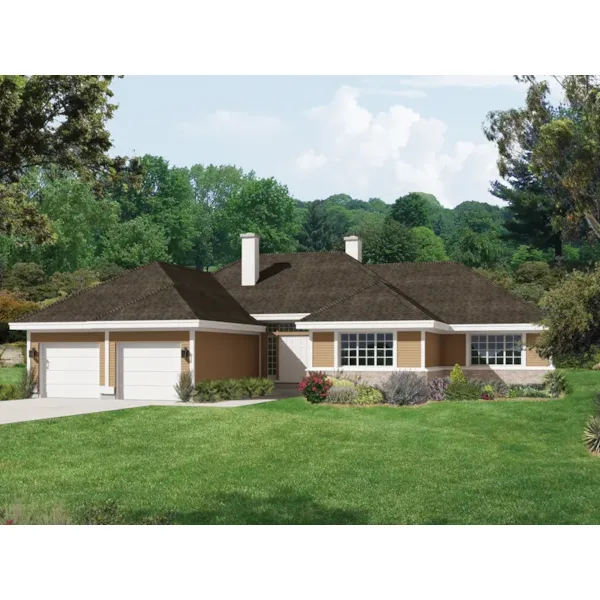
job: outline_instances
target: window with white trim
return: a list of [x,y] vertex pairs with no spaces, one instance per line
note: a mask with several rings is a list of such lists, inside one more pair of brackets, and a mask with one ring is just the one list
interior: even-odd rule
[[346,334],[341,334],[340,362],[340,366],[393,366],[393,333],[350,333]]
[[520,334],[515,335],[471,335],[471,365],[521,365],[522,338]]

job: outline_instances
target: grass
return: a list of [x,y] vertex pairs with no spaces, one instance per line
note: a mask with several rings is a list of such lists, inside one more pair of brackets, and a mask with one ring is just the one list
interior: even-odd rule
[[14,384],[18,383],[21,375],[25,367],[0,367],[0,385],[5,384]]
[[593,392],[600,387],[600,372],[575,371],[568,373],[575,391],[565,399],[529,402],[517,401],[435,403],[413,408],[366,408],[311,406],[299,398],[235,409],[154,407],[0,426],[0,506],[15,504],[46,513],[58,506],[71,513],[87,502],[116,501],[129,522],[139,522],[154,514],[170,512],[175,523],[284,523],[288,524],[365,523],[447,524],[600,523],[600,459],[587,453],[582,443],[583,427],[593,410]]

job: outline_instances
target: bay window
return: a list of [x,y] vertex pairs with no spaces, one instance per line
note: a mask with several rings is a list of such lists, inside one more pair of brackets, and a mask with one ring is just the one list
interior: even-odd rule
[[471,335],[471,365],[521,365],[522,338],[520,334],[515,335]]
[[340,362],[340,366],[393,367],[393,357],[394,333],[342,333],[340,337],[341,345]]

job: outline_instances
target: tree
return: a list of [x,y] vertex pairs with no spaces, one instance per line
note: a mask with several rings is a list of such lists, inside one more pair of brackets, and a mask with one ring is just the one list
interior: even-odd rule
[[109,230],[102,240],[103,249],[102,262],[113,263],[126,269],[136,267],[157,260],[168,261],[172,260],[168,250],[168,239],[162,227],[158,225],[147,214],[128,221],[120,223]]
[[50,285],[54,292],[55,296],[60,297],[81,291],[99,283],[99,279],[98,274],[94,271],[86,269],[80,269],[73,272],[54,273],[50,279]]
[[511,267],[516,270],[524,263],[528,261],[542,262],[546,260],[547,257],[542,251],[530,246],[520,245],[512,256],[510,263]]
[[391,218],[409,227],[410,228],[429,225],[429,215],[427,199],[421,194],[417,193],[410,193],[397,199],[392,206],[390,214]]
[[24,300],[4,290],[0,290],[0,344],[4,343],[12,339],[15,341],[22,337],[22,332],[11,332],[8,324],[16,320],[37,309],[39,305],[34,302]]
[[40,301],[53,297],[53,290],[49,284],[45,273],[43,269],[39,264],[33,263],[16,263],[6,273],[3,280],[3,287],[15,293],[22,298],[29,301]]
[[422,226],[411,229],[417,248],[417,255],[415,261],[420,262],[447,261],[448,257],[446,254],[443,240],[437,236],[431,229]]
[[417,245],[412,232],[408,227],[392,219],[387,219],[381,226],[369,227],[359,232],[363,242],[363,259],[365,263],[377,263],[410,262],[415,261],[417,256]]
[[516,79],[529,85],[524,108],[493,112],[488,115],[485,132],[489,140],[496,142],[499,152],[499,170],[502,177],[510,176],[510,168],[521,162],[525,163],[533,176],[539,179],[544,189],[549,191],[554,203],[552,218],[554,231],[558,231],[583,218],[596,236],[600,238],[600,225],[597,220],[600,209],[600,90],[597,78],[593,76],[568,76],[556,79],[564,90],[564,99],[559,106],[552,106],[549,100],[550,89],[547,81],[540,81],[532,76],[523,76]]
[[316,200],[309,203],[298,237],[298,247],[300,251],[309,252],[332,250],[334,246],[334,241],[335,237],[333,228],[326,208],[322,200]]
[[464,264],[470,267],[480,267],[489,268],[497,264],[500,260],[502,253],[502,247],[499,240],[492,237],[486,234],[481,234],[466,228],[458,231],[449,243],[449,255],[451,259]]
[[249,181],[227,201],[223,210],[217,217],[217,227],[222,227],[227,234],[224,244],[218,249],[222,262],[229,261],[240,255],[240,234],[248,232],[257,233],[261,238],[261,251],[268,253],[293,251],[296,247],[296,235],[300,226],[295,219],[295,200],[290,195],[287,187],[270,178]]
[[31,237],[39,244],[53,239],[48,219],[43,217],[20,187],[19,182],[29,168],[54,165],[83,174],[88,174],[111,168],[111,161],[106,154],[112,145],[106,125],[117,106],[108,102],[113,95],[110,86],[113,76],[0,76],[0,234]]
[[536,342],[536,347],[540,355],[547,358],[552,356],[555,363],[576,359],[582,363],[592,358],[600,344],[600,322],[598,318],[600,311],[600,265],[591,272],[572,272],[557,286],[545,294],[540,303],[544,313],[543,323],[548,329],[542,332]]

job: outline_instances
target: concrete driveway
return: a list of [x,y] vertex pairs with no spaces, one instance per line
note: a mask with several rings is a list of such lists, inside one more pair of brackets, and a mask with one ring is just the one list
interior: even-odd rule
[[76,399],[34,398],[32,399],[5,401],[0,401],[0,424],[5,424],[70,416],[150,406],[168,406],[216,408],[229,408],[274,401],[274,398],[264,398],[253,400],[237,400],[227,401],[211,404],[183,403],[172,401],[152,401],[130,400],[100,399]]

